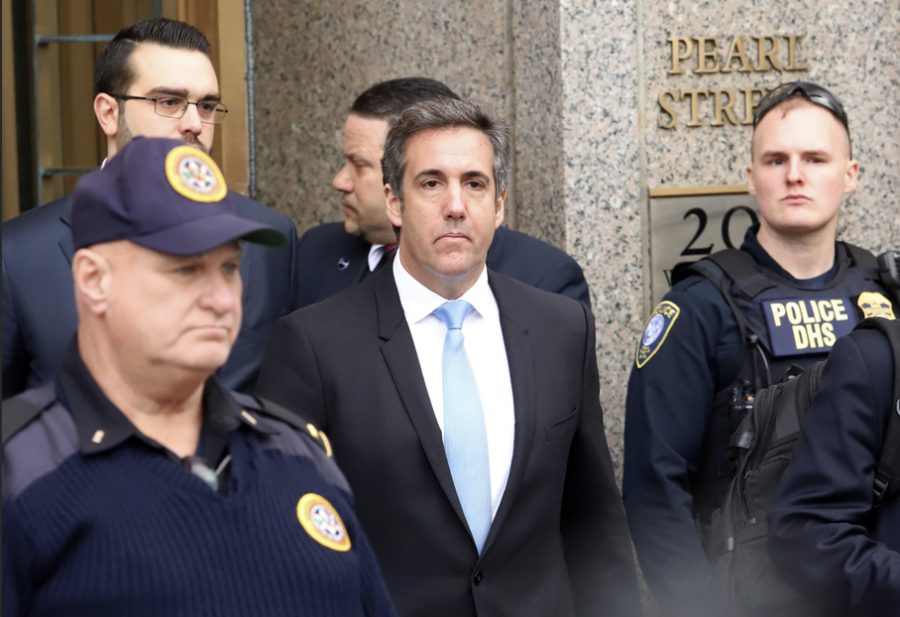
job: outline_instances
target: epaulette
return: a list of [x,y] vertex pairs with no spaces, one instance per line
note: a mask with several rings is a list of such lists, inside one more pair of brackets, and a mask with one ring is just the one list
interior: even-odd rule
[[292,411],[270,400],[260,397],[253,397],[232,392],[232,394],[238,402],[251,407],[257,411],[283,422],[307,435],[323,449],[328,457],[332,458],[332,449],[330,441],[324,432],[320,430],[311,422],[298,413]]
[[6,444],[10,439],[55,402],[55,386],[51,384],[34,390],[29,391],[20,395],[2,402],[2,446]]

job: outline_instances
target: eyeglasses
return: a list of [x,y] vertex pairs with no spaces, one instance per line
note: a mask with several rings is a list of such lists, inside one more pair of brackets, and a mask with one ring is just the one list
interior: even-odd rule
[[832,113],[842,124],[849,133],[849,125],[847,115],[841,102],[828,90],[816,84],[800,81],[783,84],[778,86],[765,95],[760,101],[755,111],[753,124],[754,129],[767,113],[786,100],[798,94],[815,104],[823,107]]
[[191,102],[183,97],[171,95],[162,95],[155,98],[125,95],[115,95],[115,99],[126,100],[146,100],[155,102],[155,111],[158,115],[178,120],[184,116],[189,105],[195,105],[201,122],[207,124],[219,125],[224,121],[225,115],[228,111],[224,104],[214,101],[205,101]]

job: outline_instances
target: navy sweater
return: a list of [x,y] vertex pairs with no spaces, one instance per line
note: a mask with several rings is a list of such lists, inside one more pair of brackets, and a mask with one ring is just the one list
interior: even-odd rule
[[[357,521],[343,476],[310,437],[248,405],[249,397],[240,397],[244,405],[235,407],[236,414],[248,413],[255,422],[245,421],[227,434],[227,453],[231,455],[227,491],[219,493],[181,466],[176,457],[150,440],[130,436],[112,448],[90,447],[84,437],[94,432],[76,425],[77,414],[52,399],[40,415],[5,444],[3,452],[3,615],[15,615],[256,616],[297,615],[345,617],[362,616],[395,616],[372,551]],[[301,498],[309,493],[325,498],[340,517],[350,544],[349,551],[328,547],[327,534],[301,523],[298,508]],[[322,508],[313,513],[322,524]]]

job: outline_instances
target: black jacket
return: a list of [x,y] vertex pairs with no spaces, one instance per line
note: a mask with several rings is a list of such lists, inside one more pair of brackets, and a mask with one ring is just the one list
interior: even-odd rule
[[515,420],[514,450],[507,487],[480,557],[465,521],[443,447],[442,435],[433,411],[391,269],[385,269],[336,296],[293,313],[277,324],[262,364],[257,394],[300,411],[329,435],[337,461],[355,493],[357,513],[379,559],[389,589],[400,616],[495,617],[601,615],[630,617],[641,612],[629,535],[604,433],[595,350],[595,325],[587,306],[567,298],[539,290],[489,271],[489,283],[498,304],[513,393]]
[[900,500],[886,501],[873,511],[874,477],[890,415],[897,412],[892,399],[894,367],[892,352],[882,332],[860,329],[838,340],[830,355],[822,377],[822,385],[808,413],[805,427],[769,512],[769,552],[790,579],[812,600],[821,603],[822,615],[895,617],[900,609]]

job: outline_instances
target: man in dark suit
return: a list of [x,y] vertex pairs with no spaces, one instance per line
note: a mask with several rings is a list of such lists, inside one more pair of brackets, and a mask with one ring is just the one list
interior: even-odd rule
[[[141,21],[122,30],[99,56],[94,71],[94,110],[106,138],[110,158],[136,135],[177,138],[208,153],[212,145],[215,125],[225,119],[226,111],[220,100],[218,81],[209,57],[209,43],[202,33],[187,24],[163,19]],[[4,399],[47,382],[55,373],[77,325],[71,270],[73,252],[70,228],[70,195],[2,224],[2,395]],[[230,193],[239,215],[278,229],[289,240],[285,248],[264,250],[252,245],[245,246],[241,270],[243,281],[243,325],[228,361],[215,375],[228,387],[249,393],[254,388],[259,362],[275,321],[295,308],[295,271],[296,231],[291,220],[235,192]]]
[[[346,217],[344,223],[327,223],[309,230],[301,238],[298,247],[298,287],[300,307],[320,301],[361,281],[390,259],[392,246],[398,241],[385,212],[381,159],[386,135],[404,109],[416,103],[441,97],[455,99],[460,98],[442,82],[419,77],[390,80],[373,85],[355,100],[344,128],[344,153],[348,161],[333,180],[333,187],[342,193],[341,201]],[[544,242],[501,226],[496,232],[487,257],[488,268],[538,288],[578,299],[590,307],[589,290],[580,266],[567,254]]]
[[264,357],[256,394],[301,411],[328,434],[337,460],[355,492],[358,516],[372,542],[400,616],[411,616],[639,615],[640,605],[629,536],[604,434],[595,351],[595,328],[590,309],[573,299],[539,290],[485,268],[488,248],[503,218],[509,163],[508,125],[475,104],[449,99],[425,101],[407,109],[388,134],[384,158],[387,210],[391,223],[400,229],[397,257],[373,276],[335,296],[280,319]]

